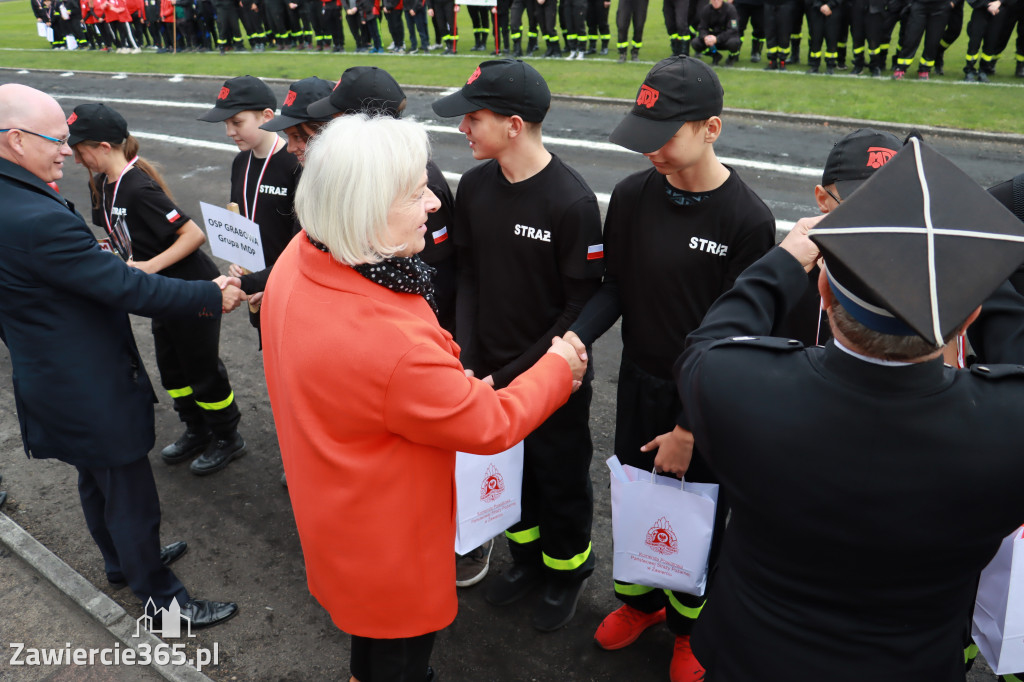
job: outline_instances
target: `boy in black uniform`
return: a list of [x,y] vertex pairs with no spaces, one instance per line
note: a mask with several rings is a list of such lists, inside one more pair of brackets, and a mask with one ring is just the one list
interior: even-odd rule
[[[462,176],[455,202],[456,245],[460,247],[460,277],[457,307],[457,331],[464,366],[498,389],[505,386],[541,355],[553,336],[563,334],[599,284],[603,269],[600,217],[595,196],[580,175],[543,147],[540,125],[550,105],[550,92],[540,73],[520,60],[495,60],[482,63],[459,92],[433,103],[434,112],[443,117],[465,115],[459,129],[467,136],[474,158],[487,161]],[[557,630],[571,620],[586,578],[593,572],[595,561],[590,540],[593,500],[589,471],[592,449],[588,420],[592,389],[588,377],[569,401],[525,440],[522,520],[506,531],[514,564],[498,579],[491,582],[485,596],[490,603],[505,606],[527,595],[537,583],[546,582],[546,591],[531,620],[534,627],[543,631]]]
[[[234,140],[240,151],[232,163],[230,201],[237,204],[242,215],[258,224],[265,265],[271,267],[297,230],[293,214],[294,193],[299,177],[299,163],[295,156],[287,151],[285,142],[276,133],[259,127],[274,118],[276,98],[270,88],[258,78],[247,75],[226,81],[219,92],[214,108],[200,116],[199,120],[210,122],[224,122],[228,136]],[[267,278],[260,273],[241,274],[242,289],[248,294],[260,292]]]
[[[620,0],[618,6],[616,15],[617,33],[618,62],[622,63],[626,61],[627,50],[632,46],[631,53],[631,61],[639,61],[638,53],[643,44],[642,38],[647,16],[649,0]],[[633,35],[631,42],[629,38],[629,29],[631,22],[633,27]]]
[[711,54],[713,66],[721,62],[723,53],[729,55],[728,64],[733,64],[737,60],[739,51],[742,44],[738,29],[738,14],[732,3],[726,3],[722,0],[709,0],[708,4],[702,6],[698,11],[698,33],[694,48],[697,53]]
[[824,53],[826,68],[826,74],[831,75],[835,73],[838,55],[838,44],[842,19],[841,8],[842,0],[807,0],[806,11],[809,32],[808,55],[808,74],[815,74],[819,73],[822,56],[822,43],[826,44]]
[[[615,451],[622,462],[650,471],[656,451],[690,450],[693,437],[677,423],[682,408],[673,380],[672,367],[690,333],[720,294],[729,289],[739,273],[774,246],[775,221],[769,209],[733,170],[721,164],[712,148],[722,130],[723,91],[713,70],[699,59],[677,56],[658,62],[641,85],[633,109],[608,139],[649,158],[654,167],[627,177],[614,188],[606,217],[604,237],[607,254],[607,273],[600,289],[583,310],[571,329],[589,346],[622,316],[623,351],[618,378]],[[689,635],[705,600],[701,597],[615,581],[616,596],[626,604],[605,618],[594,637],[600,647],[612,650],[630,645],[647,628],[666,619],[676,639],[670,674],[673,682],[703,680],[703,670],[690,652]],[[729,504],[720,496],[710,564],[713,568]],[[696,452],[687,480],[717,482]]]

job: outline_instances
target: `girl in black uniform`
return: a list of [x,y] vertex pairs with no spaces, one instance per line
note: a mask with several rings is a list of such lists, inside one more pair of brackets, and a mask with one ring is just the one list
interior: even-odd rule
[[[138,154],[138,143],[128,132],[126,120],[106,105],[89,103],[77,106],[68,121],[76,160],[94,174],[89,181],[93,204],[93,222],[106,230],[116,251],[133,267],[143,271],[186,280],[212,280],[220,274],[210,258],[198,249],[206,239],[203,231],[176,206],[159,173]],[[154,318],[152,324],[156,356],[162,384],[174,400],[174,407],[186,427],[184,435],[161,452],[168,465],[183,462],[202,452],[189,467],[193,474],[206,475],[223,469],[231,460],[244,454],[245,444],[237,430],[240,414],[223,364],[218,357],[220,318]]]

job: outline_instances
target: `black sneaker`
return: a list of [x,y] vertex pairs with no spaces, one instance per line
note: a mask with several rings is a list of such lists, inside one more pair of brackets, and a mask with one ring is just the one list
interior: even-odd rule
[[477,584],[487,575],[489,568],[489,561],[494,545],[493,537],[482,545],[463,556],[456,556],[456,587],[467,587]]
[[518,564],[514,563],[497,578],[492,580],[487,587],[484,598],[491,604],[497,606],[503,606],[511,604],[523,598],[539,583],[542,573],[540,566]]
[[575,614],[578,602],[582,592],[588,581],[588,577],[579,582],[569,583],[548,581],[543,597],[532,614],[531,621],[532,626],[540,631],[549,632],[557,630],[568,624]]
[[236,431],[233,436],[227,439],[219,439],[212,442],[204,453],[192,462],[189,470],[194,474],[200,476],[212,474],[223,469],[234,459],[242,456],[245,452],[245,442],[241,435]]
[[165,447],[161,452],[161,458],[168,465],[178,464],[191,459],[203,452],[209,445],[213,438],[213,433],[204,427],[197,429],[187,426],[185,432],[173,443]]

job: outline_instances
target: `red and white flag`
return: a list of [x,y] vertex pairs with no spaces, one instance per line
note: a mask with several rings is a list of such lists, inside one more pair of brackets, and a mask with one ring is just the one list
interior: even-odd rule
[[435,244],[439,244],[447,240],[448,234],[447,228],[446,226],[432,233],[432,237]]
[[588,246],[587,253],[587,260],[594,260],[603,258],[603,243]]
[[165,216],[170,223],[174,222],[181,216],[176,209],[173,209]]

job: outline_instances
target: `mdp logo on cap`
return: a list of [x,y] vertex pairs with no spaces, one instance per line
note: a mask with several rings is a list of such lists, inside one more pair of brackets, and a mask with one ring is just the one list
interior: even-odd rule
[[479,78],[481,74],[481,70],[479,65],[471,75],[467,81],[467,85],[472,83]]
[[657,90],[645,84],[643,84],[640,88],[636,102],[637,106],[643,106],[649,109],[653,107],[659,98],[660,92]]
[[645,540],[645,544],[657,553],[664,555],[669,555],[678,553],[678,540],[666,517],[661,517],[647,532]]
[[876,170],[884,165],[896,154],[898,150],[889,149],[884,147],[870,147],[867,149],[868,157],[866,166]]
[[229,88],[227,86],[223,86],[219,92],[217,99],[220,100],[224,100],[229,96],[230,92]]
[[72,113],[68,118],[66,122],[69,126],[73,124],[76,120],[77,122],[78,117],[77,113],[73,112]]
[[481,500],[487,502],[492,502],[498,499],[505,490],[505,486],[502,475],[492,463],[485,471],[485,476],[481,485]]
[[295,102],[297,94],[294,90],[289,90],[283,103],[283,106],[289,106]]

